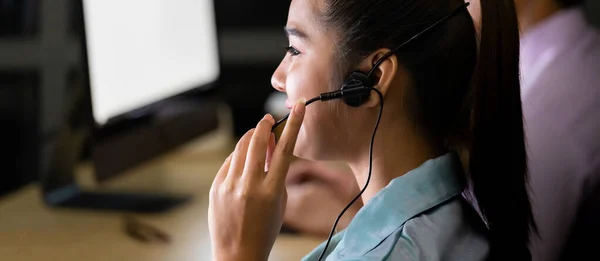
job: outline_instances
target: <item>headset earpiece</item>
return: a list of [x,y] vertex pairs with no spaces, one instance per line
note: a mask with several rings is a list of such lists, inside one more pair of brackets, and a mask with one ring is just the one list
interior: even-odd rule
[[364,88],[366,91],[354,92],[350,95],[343,95],[342,100],[349,106],[354,107],[358,107],[362,105],[368,101],[370,96],[372,84],[371,80],[366,73],[358,71],[353,71],[347,78],[342,86],[341,91],[356,90],[354,89]]

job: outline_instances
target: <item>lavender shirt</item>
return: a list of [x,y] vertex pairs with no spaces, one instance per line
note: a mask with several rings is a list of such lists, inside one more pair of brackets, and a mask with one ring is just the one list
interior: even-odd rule
[[[587,23],[584,13],[580,8],[572,8],[560,12],[545,20],[530,30],[522,37],[521,50],[522,94],[525,129],[528,146],[530,174],[534,215],[538,226],[541,238],[532,242],[532,250],[533,260],[547,261],[558,260],[569,238],[582,204],[592,191],[598,187],[600,176],[600,37],[597,31]],[[594,217],[586,217],[587,219],[600,221],[600,216]]]

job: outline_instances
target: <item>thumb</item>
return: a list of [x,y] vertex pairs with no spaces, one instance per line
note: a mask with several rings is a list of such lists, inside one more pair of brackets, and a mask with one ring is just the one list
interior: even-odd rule
[[266,181],[274,183],[277,187],[284,187],[285,180],[292,158],[297,138],[301,127],[305,113],[306,99],[300,99],[293,108],[287,121],[278,144],[276,146],[271,161],[269,173],[267,174]]

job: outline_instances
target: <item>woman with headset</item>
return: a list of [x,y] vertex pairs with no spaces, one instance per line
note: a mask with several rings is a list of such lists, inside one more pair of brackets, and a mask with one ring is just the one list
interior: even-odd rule
[[362,190],[359,195],[364,205],[346,228],[336,233],[335,223],[329,239],[306,256],[308,260],[530,260],[528,246],[534,227],[527,188],[526,156],[519,86],[519,37],[514,2],[510,0],[481,0],[481,23],[476,27],[462,0],[292,0],[285,29],[290,42],[286,55],[272,77],[272,87],[287,94],[291,112],[277,145],[271,131],[276,121],[268,115],[242,137],[217,174],[211,188],[209,211],[209,225],[214,260],[266,260],[281,227],[286,201],[285,178],[292,155],[312,160],[344,160],[351,167]]

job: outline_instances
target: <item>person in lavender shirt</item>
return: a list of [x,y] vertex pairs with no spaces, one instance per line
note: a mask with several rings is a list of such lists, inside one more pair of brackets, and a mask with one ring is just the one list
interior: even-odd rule
[[547,261],[558,260],[579,260],[581,256],[588,260],[599,260],[596,254],[594,259],[586,255],[590,253],[599,253],[591,244],[599,241],[590,235],[598,236],[600,219],[600,201],[595,200],[598,196],[600,176],[600,34],[587,21],[580,0],[515,0],[522,34],[521,43],[522,97],[526,136],[528,143],[530,183],[533,193],[532,197],[534,214],[539,231],[539,238],[533,241],[531,247],[533,260]]

